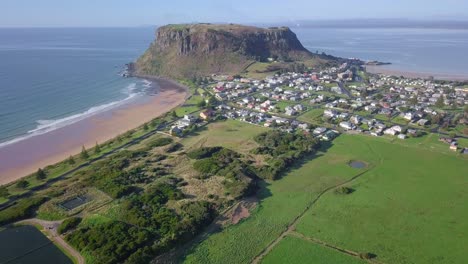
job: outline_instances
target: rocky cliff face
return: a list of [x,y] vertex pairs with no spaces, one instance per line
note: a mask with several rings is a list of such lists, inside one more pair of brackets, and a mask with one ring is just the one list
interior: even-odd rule
[[237,73],[253,61],[262,61],[272,58],[283,60],[299,60],[312,58],[313,54],[305,49],[292,31],[285,27],[268,29],[237,25],[231,25],[195,24],[191,25],[168,25],[157,29],[156,38],[147,51],[136,63],[138,74],[163,75],[173,77],[189,77],[217,73]]

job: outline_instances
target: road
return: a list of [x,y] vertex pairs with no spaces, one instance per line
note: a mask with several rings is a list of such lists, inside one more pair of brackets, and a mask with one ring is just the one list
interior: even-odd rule
[[161,130],[174,123],[175,121],[170,122],[161,124],[157,127],[141,136],[135,138],[128,142],[105,153],[82,164],[75,168],[63,173],[55,178],[48,180],[45,184],[37,186],[32,188],[26,192],[18,195],[10,196],[9,201],[5,203],[0,206],[0,211],[13,205],[14,205],[17,200],[31,196],[34,193],[40,190],[43,190],[49,187],[53,184],[65,178],[73,175],[77,171],[87,167],[121,150],[125,149],[142,141],[160,132]]
[[47,236],[49,240],[58,245],[62,248],[66,250],[69,255],[71,255],[78,264],[84,264],[85,261],[82,255],[76,250],[72,247],[58,234],[57,229],[62,221],[48,221],[42,220],[35,218],[31,218],[33,219],[28,219],[16,222],[16,224],[39,225],[42,227]]

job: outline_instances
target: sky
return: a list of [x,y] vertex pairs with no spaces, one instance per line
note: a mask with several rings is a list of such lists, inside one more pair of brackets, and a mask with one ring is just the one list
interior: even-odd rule
[[468,20],[468,0],[325,0],[237,0],[233,1],[213,0],[110,0],[1,0],[0,9],[0,27],[90,27],[159,25],[171,23],[208,22],[243,23],[275,23],[285,21],[308,20],[327,20],[365,18],[399,18],[433,20],[448,20],[457,19]]

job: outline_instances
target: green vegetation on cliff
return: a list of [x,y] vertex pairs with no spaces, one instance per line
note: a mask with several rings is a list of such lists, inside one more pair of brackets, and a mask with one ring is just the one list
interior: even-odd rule
[[292,31],[288,27],[272,28],[262,28],[230,24],[185,24],[181,25],[169,25],[161,27],[157,30],[156,39],[145,53],[136,63],[136,74],[145,75],[166,76],[180,78],[190,78],[194,76],[205,76],[213,74],[239,74],[255,62],[277,60],[282,62],[282,67],[289,68],[288,63],[313,60],[318,61],[326,61],[335,59],[329,56],[314,54],[305,49]]

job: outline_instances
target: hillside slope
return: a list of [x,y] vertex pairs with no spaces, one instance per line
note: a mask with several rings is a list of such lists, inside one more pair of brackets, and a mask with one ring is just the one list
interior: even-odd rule
[[265,61],[269,58],[290,62],[317,59],[329,60],[322,55],[314,54],[305,49],[292,31],[288,27],[274,28],[262,28],[230,24],[187,24],[185,25],[167,25],[159,28],[156,33],[156,39],[145,53],[136,61],[136,73],[142,75],[152,75],[172,77],[189,77],[213,74],[234,74],[239,73],[254,61]]

